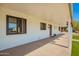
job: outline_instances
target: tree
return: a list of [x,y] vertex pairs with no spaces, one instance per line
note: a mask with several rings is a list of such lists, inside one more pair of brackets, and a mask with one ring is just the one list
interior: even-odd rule
[[78,31],[79,31],[79,21],[73,20],[72,19],[73,30]]

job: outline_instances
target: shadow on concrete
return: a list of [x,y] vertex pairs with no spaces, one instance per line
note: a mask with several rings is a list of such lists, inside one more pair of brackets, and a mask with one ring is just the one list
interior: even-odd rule
[[[67,46],[59,44],[57,44],[55,40],[53,40],[49,43],[59,46],[66,48],[69,48]],[[59,40],[61,39],[56,39]]]
[[63,45],[57,44],[53,44],[55,45],[62,46],[60,47],[68,48],[68,47]]
[[[15,47],[11,48],[1,51],[0,52],[0,56],[22,56],[27,54],[31,52],[36,49],[40,48],[40,47],[45,45],[46,44],[51,42],[51,41],[56,39],[63,35],[64,34],[62,34],[52,37],[40,40],[36,41],[26,44]],[[56,45],[58,45],[57,43]],[[60,44],[59,46],[61,46]]]
[[69,48],[67,46],[59,44],[56,44],[54,40],[51,44],[53,44],[59,46],[66,48]]

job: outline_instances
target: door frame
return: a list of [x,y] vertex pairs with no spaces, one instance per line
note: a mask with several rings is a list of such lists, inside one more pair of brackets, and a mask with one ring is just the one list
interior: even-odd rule
[[52,25],[50,24],[48,24],[49,28],[49,35],[51,38],[52,34]]

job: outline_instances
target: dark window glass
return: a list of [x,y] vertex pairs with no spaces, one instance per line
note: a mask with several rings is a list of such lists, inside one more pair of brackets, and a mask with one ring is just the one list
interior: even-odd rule
[[23,19],[23,27],[22,25],[23,29],[22,33],[26,33],[26,19]]
[[40,29],[42,30],[46,30],[46,23],[40,23]]
[[23,20],[19,19],[17,21],[17,28],[19,29],[17,29],[19,34],[22,33],[22,21]]

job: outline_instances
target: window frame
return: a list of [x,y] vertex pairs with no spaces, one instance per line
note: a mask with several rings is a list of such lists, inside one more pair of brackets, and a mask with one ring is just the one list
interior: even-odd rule
[[[14,16],[8,15],[6,15],[6,35],[14,35],[18,34],[26,34],[27,32],[27,26],[26,28],[27,24],[27,19]],[[9,32],[9,26],[8,28],[9,24],[9,17],[14,18],[16,18],[16,24],[17,28],[16,29],[16,33],[13,33]],[[18,32],[18,26],[19,28],[18,23],[18,19],[21,19],[21,22],[25,21],[25,29],[25,33],[24,32],[24,30],[23,33],[19,32],[21,33]],[[24,28],[22,27],[21,31],[22,29],[23,31]],[[21,25],[23,26],[23,24]]]
[[[40,30],[46,30],[47,27],[46,26],[47,24],[43,22],[40,22]],[[43,29],[42,27],[43,25]],[[45,26],[45,27],[44,28],[44,26]]]

